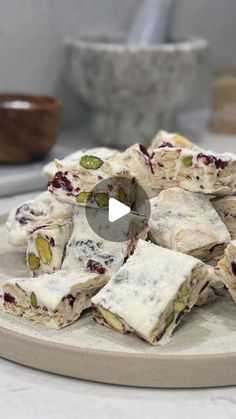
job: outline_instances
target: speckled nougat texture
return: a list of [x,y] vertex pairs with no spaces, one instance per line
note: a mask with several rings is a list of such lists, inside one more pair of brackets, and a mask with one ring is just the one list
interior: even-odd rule
[[160,247],[152,243],[140,240],[133,255],[128,260],[111,279],[105,287],[91,300],[95,310],[94,317],[97,322],[113,328],[122,333],[131,332],[153,344],[159,343],[163,344],[168,342],[174,329],[181,319],[192,307],[197,301],[200,291],[204,288],[209,276],[207,268],[200,260],[184,254]]
[[208,197],[206,195],[194,193],[176,187],[161,191],[159,195],[151,200],[150,235],[151,239],[157,244],[161,246],[197,257],[203,260],[209,260],[217,256],[222,254],[225,247],[230,242],[230,235],[225,225],[222,221]]
[[223,195],[231,194],[234,189],[236,174],[236,158],[234,154],[228,153],[224,153],[220,154],[209,151],[203,151],[185,148],[176,148],[169,146],[153,149],[153,155],[151,160],[154,174],[153,177],[153,187],[156,192],[171,187],[178,186],[192,192],[199,192],[204,194]]
[[219,261],[216,267],[216,270],[220,276],[222,280],[226,286],[234,301],[235,303],[236,301],[236,240],[232,240],[226,248],[224,253],[224,257]]
[[20,278],[10,279],[5,282],[3,286],[3,298],[5,311],[11,314],[22,316],[37,323],[40,323],[50,328],[54,328],[58,329],[69,325],[75,322],[80,316],[83,310],[90,307],[91,303],[91,298],[107,281],[106,275],[98,275],[94,273],[67,273],[60,271],[55,273],[42,275],[37,278]]

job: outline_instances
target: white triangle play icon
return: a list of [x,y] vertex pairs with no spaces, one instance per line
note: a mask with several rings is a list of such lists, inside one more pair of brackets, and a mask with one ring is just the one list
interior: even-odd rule
[[113,222],[121,218],[131,212],[130,208],[114,198],[110,198],[109,201],[109,222]]

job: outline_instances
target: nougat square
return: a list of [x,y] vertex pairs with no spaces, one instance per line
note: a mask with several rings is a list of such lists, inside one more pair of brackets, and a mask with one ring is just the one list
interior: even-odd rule
[[208,271],[204,263],[197,259],[190,256],[166,249],[149,242],[139,240],[133,255],[127,261],[109,281],[107,285],[92,299],[94,310],[94,318],[98,323],[114,329],[121,333],[132,333],[152,344],[164,344],[169,341],[173,331],[183,316],[190,311],[197,300],[200,292],[208,280]]
[[3,285],[3,298],[5,311],[11,314],[23,317],[51,328],[59,329],[75,322],[80,316],[83,311],[91,306],[91,298],[104,286],[108,278],[104,275],[99,275],[95,273],[67,273],[59,271],[51,274],[44,274],[37,278],[17,278],[7,280]]
[[171,249],[197,257],[203,260],[209,260],[217,256],[222,254],[224,249],[230,240],[230,235],[225,225],[222,221],[208,197],[205,195],[194,193],[176,187],[161,191],[159,195],[151,200],[150,235],[151,239],[157,244]]

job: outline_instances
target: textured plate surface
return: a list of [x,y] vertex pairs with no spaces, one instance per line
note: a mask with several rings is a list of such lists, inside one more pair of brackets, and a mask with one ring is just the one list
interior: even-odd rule
[[[4,313],[0,306],[0,356],[19,363],[43,370],[73,377],[96,381],[118,384],[153,387],[199,387],[229,385],[236,385],[236,306],[230,298],[222,297],[210,305],[195,309],[187,317],[175,333],[172,342],[164,347],[153,347],[130,335],[122,335],[96,324],[88,312],[75,324],[59,331],[50,330],[27,320]],[[6,231],[4,225],[4,217],[0,217],[0,282],[9,277],[27,275],[24,250],[11,247],[7,243]]]

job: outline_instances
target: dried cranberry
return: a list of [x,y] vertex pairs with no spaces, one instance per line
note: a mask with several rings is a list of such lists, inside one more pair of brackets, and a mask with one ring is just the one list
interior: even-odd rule
[[14,298],[11,294],[7,293],[6,294],[5,292],[3,297],[5,302],[12,304],[15,304],[16,303],[15,296]]
[[150,156],[146,148],[146,147],[141,144],[139,144],[140,151],[146,156],[149,158],[150,158]]
[[201,159],[206,166],[207,164],[207,166],[214,163],[216,168],[219,169],[224,169],[228,164],[228,162],[226,161],[221,160],[223,159],[218,159],[214,156],[210,155],[206,155],[203,153],[199,153],[197,156],[197,160],[199,160]]
[[51,237],[50,240],[50,244],[53,248],[55,245],[55,241],[53,237]]
[[221,160],[223,159],[216,159],[215,161],[215,165],[217,169],[220,168],[220,169],[224,169],[228,164],[228,162],[226,161]]
[[100,274],[104,274],[106,269],[105,269],[103,265],[98,262],[94,260],[90,259],[91,260],[88,260],[86,268],[88,270],[91,272],[95,272]]
[[204,164],[208,166],[209,165],[213,163],[216,159],[215,157],[210,155],[206,155],[203,153],[199,153],[197,156],[197,160],[202,160]]
[[63,173],[64,172],[58,171],[54,176],[54,177],[50,183],[50,185],[52,185],[55,189],[61,188],[67,191],[73,191],[73,187],[70,181]]
[[231,263],[231,268],[234,275],[236,276],[236,263],[234,262]]
[[145,147],[141,144],[139,144],[139,148],[141,152],[146,158],[152,174],[154,174],[153,167],[152,168],[151,158],[146,148],[147,147]]

